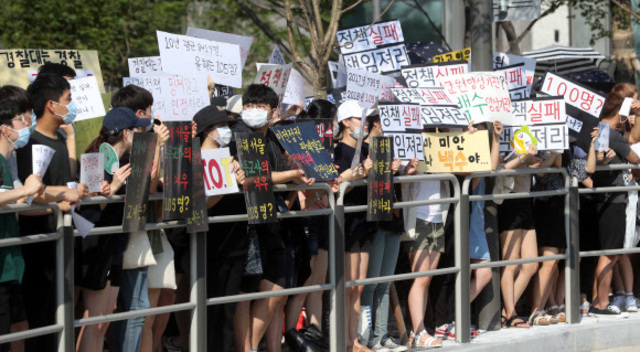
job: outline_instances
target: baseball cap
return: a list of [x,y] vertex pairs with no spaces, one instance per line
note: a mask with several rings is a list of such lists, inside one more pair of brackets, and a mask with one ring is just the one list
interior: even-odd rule
[[209,105],[215,106],[219,106],[226,107],[227,103],[227,99],[224,97],[212,97],[210,101],[211,104]]
[[138,127],[148,128],[152,123],[152,119],[146,118],[138,118],[132,109],[125,107],[116,107],[118,108],[113,108],[106,113],[103,122],[103,126],[108,130],[110,135],[116,134],[123,130]]
[[230,123],[236,122],[236,121],[228,117],[224,106],[215,106],[211,105],[205,107],[199,111],[195,114],[193,120],[197,125],[197,130],[196,134],[198,135],[204,131],[211,126],[216,124],[225,122]]
[[227,100],[226,110],[233,113],[237,114],[241,114],[243,109],[242,99],[242,95],[235,95],[233,96]]
[[[352,117],[361,119],[363,115],[364,108],[356,101],[352,100],[347,100],[339,106],[337,114],[337,122],[339,123],[344,120]],[[368,108],[367,111],[366,116],[372,116],[380,113],[376,107],[372,108]]]

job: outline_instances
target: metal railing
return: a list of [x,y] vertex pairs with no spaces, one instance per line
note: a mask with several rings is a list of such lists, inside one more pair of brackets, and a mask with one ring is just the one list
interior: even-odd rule
[[[462,184],[452,174],[438,174],[395,177],[394,184],[433,181],[445,181],[450,183],[453,196],[440,199],[395,202],[393,208],[398,209],[437,204],[454,204],[454,266],[435,270],[348,281],[344,279],[344,213],[365,212],[368,205],[344,206],[344,195],[347,188],[367,186],[366,180],[342,183],[336,199],[329,185],[321,182],[312,186],[292,185],[273,185],[276,192],[307,190],[318,190],[328,193],[329,209],[277,213],[279,219],[313,216],[328,216],[329,234],[329,283],[274,291],[240,294],[206,299],[206,233],[190,234],[190,302],[147,309],[117,313],[74,320],[73,293],[73,237],[81,235],[71,227],[71,215],[62,213],[56,204],[40,205],[13,204],[0,207],[0,213],[14,213],[28,210],[51,209],[57,220],[57,229],[55,233],[0,239],[0,247],[30,244],[47,241],[56,241],[56,324],[0,336],[0,344],[50,334],[58,334],[58,351],[73,352],[75,345],[74,328],[88,325],[188,310],[192,312],[190,340],[190,351],[206,351],[206,307],[212,305],[330,290],[330,346],[332,351],[342,351],[346,345],[345,308],[345,289],[349,287],[419,278],[430,276],[456,274],[455,301],[456,341],[463,343],[470,342],[470,309],[469,294],[470,270],[491,267],[500,267],[553,260],[565,260],[567,323],[579,323],[579,257],[640,252],[639,248],[599,251],[579,252],[578,196],[582,194],[640,190],[640,186],[608,187],[578,190],[577,180],[571,179],[564,168],[540,169],[522,169],[472,173],[466,176]],[[564,254],[470,264],[469,236],[470,202],[485,200],[531,198],[540,196],[564,196],[565,232],[567,239],[567,250]],[[500,194],[469,195],[469,184],[474,177],[519,176],[535,173],[560,173],[566,182],[562,190]],[[146,230],[170,229],[184,227],[184,221],[165,221],[146,224]],[[124,202],[124,196],[86,198],[81,201],[82,205]],[[247,221],[247,214],[208,217],[209,223],[223,223]],[[122,234],[122,226],[109,226],[92,229],[88,236]],[[639,164],[598,167],[597,171],[604,171],[640,168]],[[162,201],[162,194],[150,195],[150,201]]]

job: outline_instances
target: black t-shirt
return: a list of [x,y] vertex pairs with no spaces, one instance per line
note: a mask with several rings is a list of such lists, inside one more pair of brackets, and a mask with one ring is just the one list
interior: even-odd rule
[[[27,177],[33,173],[32,164],[32,146],[40,144],[45,145],[55,150],[55,152],[49,165],[45,173],[42,178],[44,184],[50,186],[66,186],[67,183],[73,180],[70,170],[69,157],[65,139],[60,133],[56,133],[58,139],[53,139],[46,136],[35,130],[31,135],[28,144],[24,147],[17,150],[18,177],[24,183]],[[54,215],[46,215],[44,216],[20,216],[20,222],[21,232],[26,235],[55,232],[56,228],[56,220]]]
[[[626,158],[631,151],[629,144],[624,139],[624,135],[622,131],[611,129],[609,137],[609,148],[614,150],[616,154],[615,158],[609,163],[610,165],[627,163]],[[625,185],[622,171],[601,171],[593,174],[594,187],[621,186]],[[605,193],[601,200],[616,203],[624,203],[627,199],[627,192],[618,192],[616,193]]]

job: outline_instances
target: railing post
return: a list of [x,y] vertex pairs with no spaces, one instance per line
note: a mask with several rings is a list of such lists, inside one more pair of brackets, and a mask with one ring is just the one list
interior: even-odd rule
[[58,228],[62,235],[60,239],[56,240],[56,322],[64,327],[59,337],[58,346],[58,352],[72,352],[75,348],[74,321],[74,309],[73,305],[74,283],[74,233],[71,221],[71,215],[67,214],[63,215],[59,208],[55,207],[53,212],[57,218]]
[[565,263],[566,308],[566,314],[567,322],[571,324],[575,324],[580,322],[579,312],[580,298],[580,285],[579,281],[580,275],[580,245],[579,222],[579,213],[578,209],[579,197],[578,183],[576,178],[571,178],[569,193],[565,199],[565,229],[567,236],[567,253],[568,257]]
[[455,207],[454,230],[454,237],[455,265],[460,271],[456,277],[455,292],[456,304],[455,308],[456,330],[456,341],[460,343],[466,343],[470,342],[470,296],[469,292],[470,286],[470,264],[469,255],[470,251],[469,234],[469,196],[467,191],[460,192],[460,186],[453,184],[454,189],[459,201]]
[[192,314],[190,333],[190,342],[189,346],[191,351],[206,351],[207,330],[206,323],[206,315],[207,311],[206,298],[206,232],[190,233],[190,282],[191,286],[190,301],[196,305]]
[[339,194],[334,211],[334,215],[333,224],[330,224],[329,243],[329,252],[330,280],[333,287],[331,291],[330,328],[330,351],[344,351],[346,347],[345,306],[345,287],[344,264],[344,212],[343,197],[349,182],[346,182],[341,185]]

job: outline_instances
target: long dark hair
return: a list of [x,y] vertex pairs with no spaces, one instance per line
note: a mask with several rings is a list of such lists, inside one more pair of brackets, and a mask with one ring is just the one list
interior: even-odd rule
[[124,138],[123,130],[118,131],[118,133],[110,135],[106,127],[103,126],[100,131],[99,136],[92,141],[87,148],[85,153],[95,153],[99,152],[100,145],[105,142],[113,146],[115,144]]

